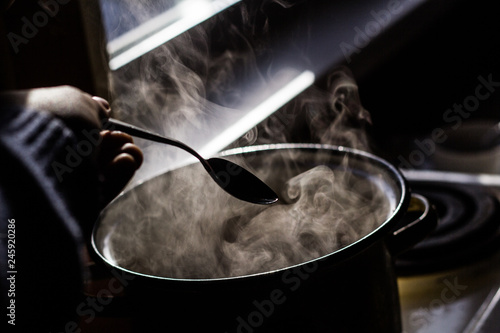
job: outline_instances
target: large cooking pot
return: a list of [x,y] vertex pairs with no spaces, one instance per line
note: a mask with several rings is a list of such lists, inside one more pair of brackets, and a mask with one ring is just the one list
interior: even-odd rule
[[[401,325],[398,293],[393,264],[395,256],[417,242],[433,229],[437,221],[436,215],[425,198],[411,193],[404,178],[398,170],[383,159],[368,153],[342,147],[305,144],[279,144],[241,148],[225,151],[222,155],[250,169],[280,194],[285,181],[321,164],[346,176],[346,184],[366,200],[372,200],[373,193],[367,193],[359,182],[383,194],[386,212],[367,230],[362,231],[356,240],[343,244],[325,255],[288,266],[262,272],[226,277],[222,275],[209,276],[203,269],[205,259],[198,258],[206,254],[194,251],[186,256],[193,261],[189,263],[178,259],[165,271],[156,268],[156,262],[174,260],[175,246],[190,242],[189,234],[194,229],[182,230],[175,226],[180,214],[187,214],[188,220],[202,218],[221,219],[217,214],[235,201],[210,181],[196,181],[192,184],[187,183],[193,176],[206,177],[198,163],[167,172],[143,183],[118,197],[102,212],[93,232],[92,245],[97,254],[125,284],[128,308],[142,331],[211,332],[401,332]],[[193,266],[196,272],[186,276],[179,276],[171,268]],[[201,229],[210,228],[211,223],[204,223]],[[149,255],[143,256],[144,247],[148,247]],[[193,198],[204,191],[211,196],[203,195]],[[174,208],[165,209],[170,203]]]

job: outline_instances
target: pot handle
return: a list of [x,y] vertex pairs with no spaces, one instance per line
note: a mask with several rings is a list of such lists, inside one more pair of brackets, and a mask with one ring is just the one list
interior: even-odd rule
[[411,194],[410,204],[402,221],[397,225],[396,230],[392,232],[387,241],[387,245],[390,252],[394,255],[400,254],[412,247],[427,236],[431,232],[435,229],[438,221],[438,216],[435,207],[424,196],[417,194]]

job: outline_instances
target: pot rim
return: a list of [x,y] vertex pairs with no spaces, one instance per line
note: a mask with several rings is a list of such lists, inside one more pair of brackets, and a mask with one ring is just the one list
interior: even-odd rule
[[[369,233],[352,243],[334,251],[319,257],[293,265],[273,270],[258,273],[227,277],[211,278],[177,278],[158,276],[137,272],[128,269],[120,266],[108,260],[101,252],[98,248],[95,237],[101,221],[100,217],[106,208],[103,209],[93,228],[91,240],[91,245],[95,253],[109,266],[120,271],[142,278],[151,279],[158,281],[168,281],[174,283],[213,283],[227,281],[239,281],[243,279],[247,279],[259,277],[265,277],[282,273],[313,263],[335,258],[335,262],[341,262],[352,256],[363,251],[379,241],[384,241],[402,215],[406,214],[406,209],[410,200],[410,192],[406,180],[400,171],[394,166],[383,158],[368,152],[357,149],[341,146],[321,144],[287,143],[272,144],[258,145],[234,148],[220,152],[217,156],[223,157],[237,155],[260,152],[283,150],[320,150],[324,151],[329,150],[364,157],[390,171],[397,181],[398,186],[401,192],[401,196],[396,206],[386,219],[376,228]],[[109,206],[135,188],[132,188],[121,194],[108,204]],[[161,177],[164,173],[162,173],[137,185],[142,186],[157,177]],[[174,170],[170,170],[165,172],[167,173]]]

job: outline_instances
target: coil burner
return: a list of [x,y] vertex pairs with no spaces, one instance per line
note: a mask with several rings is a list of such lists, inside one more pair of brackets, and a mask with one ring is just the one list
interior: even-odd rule
[[498,197],[493,189],[489,187],[467,184],[455,184],[446,182],[410,180],[410,186],[414,192],[426,196],[437,209],[439,217],[438,227],[425,239],[408,251],[400,255],[396,262],[396,268],[399,275],[409,275],[430,273],[461,266],[478,261],[498,249],[500,244],[500,205]]

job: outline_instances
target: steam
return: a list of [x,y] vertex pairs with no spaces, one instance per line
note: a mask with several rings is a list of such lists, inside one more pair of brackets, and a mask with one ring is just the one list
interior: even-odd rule
[[[266,155],[266,164],[253,171],[262,177],[266,174],[282,187],[278,189],[285,203],[269,207],[250,204],[235,199],[219,189],[197,164],[168,173],[135,189],[105,211],[97,238],[97,243],[107,258],[115,264],[145,274],[177,278],[218,278],[251,274],[282,268],[326,255],[354,242],[371,232],[387,219],[393,208],[383,186],[371,179],[355,175],[348,169],[348,160],[343,161],[335,170],[322,164],[305,171],[293,167],[296,161],[285,152]],[[274,171],[270,174],[267,163],[274,165]],[[133,207],[134,212],[128,212],[125,207]],[[245,164],[245,160],[236,160],[241,164]],[[313,153],[305,159],[314,158]],[[297,174],[290,178],[290,172]]]
[[[236,20],[242,22],[238,28],[234,23],[222,20],[216,17],[193,28],[165,44],[146,54],[136,61],[112,73],[113,103],[114,117],[185,142],[195,147],[203,144],[203,139],[220,130],[217,125],[231,122],[241,116],[240,105],[242,99],[251,90],[264,84],[265,77],[258,69],[256,58],[259,46],[247,36],[252,36],[257,28],[249,19],[252,9],[242,3],[241,10]],[[145,162],[133,181],[149,178],[177,165],[178,161],[186,160],[187,154],[179,150],[140,140],[136,141],[145,154]],[[146,7],[144,17],[139,15],[133,20],[142,22],[150,11]],[[127,1],[130,6],[148,6],[139,1]],[[235,82],[242,83],[240,87]]]
[[[198,164],[175,170],[136,187],[104,211],[96,241],[104,255],[115,264],[141,273],[176,278],[215,278],[246,275],[290,266],[334,252],[370,233],[388,217],[394,206],[386,197],[383,186],[373,180],[352,174],[349,159],[333,167],[319,164],[309,168],[298,167],[296,160],[304,157],[284,154],[269,156],[258,162],[241,159],[236,162],[250,169],[280,193],[282,204],[269,207],[248,204],[232,198],[215,185]],[[259,9],[241,5],[241,28],[230,23],[213,20],[197,27],[149,53],[133,64],[114,73],[113,84],[116,95],[113,105],[116,117],[183,141],[194,133],[211,133],[207,120],[211,117],[229,121],[239,112],[235,108],[248,86],[236,87],[233,82],[252,82],[256,87],[268,78],[258,70],[257,61],[261,44],[250,37],[267,32],[268,22],[264,20],[259,26],[251,14]],[[324,87],[311,87],[267,120],[242,137],[236,145],[285,142],[315,142],[348,146],[365,150],[369,148],[365,127],[371,123],[369,114],[361,105],[357,87],[348,69],[340,68],[329,77]],[[148,178],[174,163],[183,152],[137,140],[147,158],[136,179]],[[223,31],[225,50],[213,51],[218,28]],[[279,0],[265,3],[275,3],[285,8],[292,6],[296,1]],[[316,156],[308,156],[309,162],[317,162]]]
[[237,229],[237,236],[233,243],[224,244],[224,253],[230,263],[229,276],[236,276],[267,271],[290,266],[326,255],[354,242],[374,229],[387,217],[387,203],[384,203],[381,194],[377,195],[379,206],[375,210],[365,197],[354,191],[350,191],[343,186],[345,174],[337,173],[325,166],[318,166],[295,177],[286,182],[284,196],[286,201],[294,203],[289,205],[282,205],[264,210],[249,220],[244,226],[238,225],[230,227]]
[[372,124],[369,112],[363,108],[358,91],[358,87],[349,69],[345,67],[340,67],[330,74],[325,88],[314,86],[305,91],[275,114],[241,138],[236,145],[241,146],[252,144],[266,144],[278,142],[310,142],[351,147],[370,152],[369,138],[366,128]]

